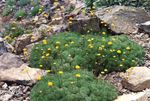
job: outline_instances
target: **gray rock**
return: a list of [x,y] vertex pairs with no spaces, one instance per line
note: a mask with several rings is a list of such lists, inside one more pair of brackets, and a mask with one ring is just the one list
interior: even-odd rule
[[122,82],[123,86],[128,89],[132,91],[141,91],[147,88],[150,88],[150,69],[146,67],[135,67],[128,69],[126,73],[122,74],[123,79]]
[[142,23],[138,25],[139,31],[140,32],[144,32],[149,34],[150,36],[150,21],[148,21],[143,23]]
[[[16,67],[14,68],[19,68],[23,63],[23,62],[20,58],[19,56],[9,53],[4,53],[4,54],[0,56],[0,71],[7,69],[13,68]],[[8,73],[9,73],[9,72],[8,71]]]
[[96,13],[95,13],[98,18],[104,22],[109,25],[110,29],[116,33],[123,33],[128,34],[132,33],[137,32],[138,28],[138,26],[137,25],[146,22],[144,21],[148,21],[150,18],[150,17],[147,12],[143,9],[142,8],[138,8],[122,6],[111,6],[113,7],[103,8],[102,8],[96,11]]
[[8,52],[6,45],[4,42],[4,41],[0,36],[0,55],[1,55],[6,52]]
[[78,32],[84,34],[88,32],[88,31],[99,32],[100,32],[100,28],[99,24],[100,20],[98,18],[94,17],[90,18],[92,17],[85,16],[81,16],[83,17],[79,16],[81,17],[75,18],[72,20],[72,24],[70,24],[68,29],[71,31],[76,32]]
[[40,75],[41,77],[47,74],[46,73],[44,70],[33,68],[28,67],[28,65],[26,64],[24,64],[18,68],[16,67],[11,68],[3,70],[0,71],[0,81],[9,81],[19,83],[24,85],[28,85],[28,83],[32,83],[32,84],[36,82],[37,81],[37,77]]
[[145,91],[136,93],[126,94],[120,96],[114,101],[150,101],[149,96],[150,98],[150,89],[146,90]]

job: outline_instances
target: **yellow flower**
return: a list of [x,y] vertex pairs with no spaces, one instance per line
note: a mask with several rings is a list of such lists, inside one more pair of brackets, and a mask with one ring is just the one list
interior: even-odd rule
[[107,33],[105,32],[100,33],[104,35]]
[[40,57],[43,59],[46,57],[44,56]]
[[36,38],[33,36],[32,35],[31,40],[34,40]]
[[130,47],[126,47],[126,50],[130,50],[131,48]]
[[66,44],[65,43],[65,47],[68,47],[70,45]]
[[97,54],[97,56],[101,56],[101,54]]
[[57,40],[56,45],[60,45],[60,42],[58,41]]
[[123,57],[122,61],[126,60],[124,59]]
[[48,82],[48,86],[51,87],[54,85],[53,82]]
[[44,65],[40,65],[41,69],[43,66]]
[[81,66],[77,65],[76,64],[75,69],[79,70],[81,68],[79,67]]
[[101,47],[99,47],[99,50],[103,50],[103,48]]
[[43,14],[44,17],[48,17],[48,14],[44,13],[46,14]]
[[69,20],[73,20],[73,18],[71,17],[69,17]]
[[105,69],[103,70],[106,72],[109,70]]
[[113,56],[113,58],[116,58],[116,56]]
[[72,24],[72,21],[69,21],[69,24]]
[[46,56],[47,57],[51,54],[47,53]]
[[27,48],[24,48],[23,51],[26,52],[27,50]]
[[49,73],[52,71],[50,70],[45,71],[48,73]]
[[44,39],[42,42],[44,42],[42,43],[46,45],[47,44],[47,40]]
[[113,43],[112,42],[108,42],[108,45],[112,45]]
[[122,53],[121,50],[117,50],[117,53],[120,54]]
[[76,82],[71,82],[69,83],[74,84]]
[[59,71],[58,74],[62,75],[63,73],[63,71]]
[[37,75],[37,78],[36,78],[38,81],[41,80],[41,75]]
[[91,44],[88,45],[89,48],[93,48],[93,45]]
[[48,48],[48,51],[51,51],[51,48]]
[[91,39],[88,39],[88,42],[91,42]]
[[75,77],[80,78],[82,76],[79,74],[75,74]]
[[59,46],[54,47],[57,49],[59,49]]
[[103,45],[100,46],[103,48],[105,48],[105,46]]
[[124,64],[120,64],[120,67],[124,66],[122,65]]
[[105,74],[104,70],[103,72],[102,70],[101,74]]
[[72,44],[74,44],[74,41],[69,42]]

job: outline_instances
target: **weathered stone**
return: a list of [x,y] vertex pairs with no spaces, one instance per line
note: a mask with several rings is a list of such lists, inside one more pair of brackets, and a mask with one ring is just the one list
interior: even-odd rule
[[[15,67],[15,68],[19,68],[23,63],[19,56],[9,53],[4,53],[4,54],[0,56],[0,71],[4,70],[5,69],[9,69]],[[8,73],[10,72],[6,73],[6,74],[10,74]]]
[[144,32],[149,34],[150,36],[150,21],[147,21],[147,22],[139,24],[138,26],[139,28],[139,32]]
[[122,74],[123,79],[122,82],[123,86],[128,89],[134,91],[139,91],[143,90],[147,88],[150,88],[150,69],[146,67],[136,67],[128,69],[126,73]]
[[25,46],[31,43],[31,39],[32,35],[30,34],[25,34],[17,38],[15,44],[15,48],[16,54],[18,54],[22,53],[24,48],[25,48]]
[[18,68],[14,67],[9,69],[1,70],[0,73],[0,81],[10,81],[24,84],[25,85],[29,83],[35,83],[37,81],[37,77],[38,75],[42,76],[46,74],[46,72],[44,70],[33,68],[28,67],[26,64],[23,64],[22,66]]
[[83,17],[79,16],[81,17],[75,18],[73,19],[72,24],[70,24],[68,29],[71,31],[76,32],[82,33],[83,34],[87,33],[87,31],[99,32],[100,30],[99,21],[100,23],[99,19],[98,19],[95,17],[91,18],[87,16],[81,16]]
[[3,39],[0,37],[0,55],[1,55],[6,52],[8,52],[8,51]]
[[141,92],[136,93],[126,94],[120,96],[114,101],[150,101],[149,96],[150,98],[150,91],[148,88],[148,90]]
[[104,22],[109,25],[110,29],[116,33],[123,33],[128,34],[132,33],[137,32],[138,28],[137,24],[144,23],[144,22],[149,20],[150,18],[150,17],[147,12],[143,9],[142,8],[138,8],[122,6],[111,6],[113,7],[103,8],[102,8],[96,11],[96,13],[95,13],[98,18]]

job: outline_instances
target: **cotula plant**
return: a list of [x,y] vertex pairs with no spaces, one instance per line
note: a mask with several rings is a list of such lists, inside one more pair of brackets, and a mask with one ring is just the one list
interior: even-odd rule
[[71,70],[77,65],[81,66],[82,69],[95,70],[99,73],[100,72],[105,70],[106,68],[107,72],[117,71],[123,71],[131,67],[136,66],[143,63],[144,52],[143,48],[134,42],[130,40],[125,36],[121,35],[122,36],[108,36],[107,37],[106,32],[102,32],[102,36],[90,35],[81,35],[73,33],[69,32],[71,33],[60,33],[62,34],[52,36],[50,39],[44,39],[42,43],[35,46],[32,50],[30,57],[30,64],[32,67],[48,69],[57,70],[63,70],[67,71]]
[[53,75],[48,74],[48,75],[42,78],[33,88],[30,95],[31,101],[111,101],[115,100],[118,94],[116,88],[109,83],[103,80],[96,80],[91,72],[90,72],[83,70],[75,70],[77,71],[68,72],[58,71],[58,73]]

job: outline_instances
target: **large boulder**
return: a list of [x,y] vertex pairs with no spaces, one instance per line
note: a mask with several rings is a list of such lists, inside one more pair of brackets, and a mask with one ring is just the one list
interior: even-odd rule
[[111,6],[113,7],[103,8],[102,8],[96,11],[95,14],[98,18],[104,22],[109,25],[110,29],[116,33],[123,33],[128,34],[132,33],[137,32],[138,28],[137,24],[143,23],[150,20],[150,16],[148,14],[144,9],[140,8],[131,7],[121,6]]
[[135,91],[139,91],[143,90],[147,88],[150,88],[150,69],[146,67],[134,67],[129,69],[128,68],[127,72],[121,75],[123,78],[122,83],[124,87],[130,90]]
[[71,31],[76,32],[78,32],[84,34],[88,32],[88,31],[99,32],[100,32],[100,28],[99,24],[100,20],[96,17],[81,16],[80,16],[78,17],[77,17],[72,20],[72,24],[70,24],[68,29]]
[[120,96],[114,101],[150,101],[150,89],[146,90],[145,91],[136,93],[126,94]]
[[19,83],[26,85],[27,84],[32,84],[36,82],[37,81],[37,77],[39,76],[43,76],[47,73],[43,70],[34,68],[27,67],[29,66],[26,64],[22,64],[19,68],[15,67],[13,67],[8,69],[2,70],[0,70],[0,81],[7,82],[9,81]]
[[[4,54],[0,56],[0,71],[7,69],[14,68],[12,67],[19,68],[23,63],[23,62],[19,56],[9,53],[4,53]],[[8,73],[9,75],[9,72]]]

